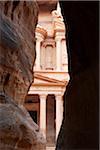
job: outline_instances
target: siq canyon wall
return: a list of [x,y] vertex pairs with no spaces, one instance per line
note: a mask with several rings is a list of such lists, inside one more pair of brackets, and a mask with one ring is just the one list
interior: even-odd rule
[[29,88],[33,81],[33,69],[35,58],[35,29],[37,22],[38,11],[38,7],[36,1],[1,1],[0,4],[0,150],[44,150],[45,148],[45,140],[42,135],[38,127],[32,120],[27,112],[23,106],[24,99],[27,94]]
[[99,62],[99,53],[98,49],[99,43],[98,41],[99,37],[99,20],[98,16],[99,12],[99,6],[98,2],[74,2],[62,1],[60,2],[62,9],[62,14],[63,14],[66,27],[66,36],[67,40],[69,68],[70,80],[68,86],[66,87],[66,91],[64,97],[64,117],[60,133],[57,141],[57,145],[56,150],[98,150],[99,148],[98,134],[99,134],[98,128],[99,126],[98,107],[99,107],[98,103],[99,97],[99,79],[99,70],[98,66]]

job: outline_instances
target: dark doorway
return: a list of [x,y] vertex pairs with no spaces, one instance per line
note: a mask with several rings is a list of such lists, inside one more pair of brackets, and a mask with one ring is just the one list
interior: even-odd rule
[[31,117],[36,124],[37,124],[37,111],[28,111]]
[[24,106],[25,106],[25,107],[29,113],[34,122],[39,125],[39,120],[40,116],[39,118],[40,108],[40,102],[39,95],[35,94],[30,94],[28,95],[27,95]]
[[55,127],[55,121],[56,117],[55,119],[56,115],[55,117],[56,111],[56,107],[55,96],[53,95],[48,95],[47,97],[47,101],[45,102],[47,102],[46,106],[47,106],[46,110],[47,118],[47,128],[46,132],[47,142],[47,146],[54,146],[55,145],[55,141],[56,137],[55,134],[56,136]]

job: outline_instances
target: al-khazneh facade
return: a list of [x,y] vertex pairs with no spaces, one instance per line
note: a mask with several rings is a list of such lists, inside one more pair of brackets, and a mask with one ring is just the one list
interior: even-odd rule
[[39,19],[38,24],[36,30],[36,58],[34,70],[34,82],[31,87],[29,91],[28,95],[26,99],[25,106],[31,115],[34,121],[38,124],[40,128],[47,140],[47,147],[54,147],[56,142],[57,137],[59,132],[63,117],[63,97],[66,86],[67,85],[69,80],[68,69],[68,64],[67,51],[65,35],[65,27],[59,4],[58,4],[57,8],[58,9],[51,12],[48,10],[42,10],[39,14]]

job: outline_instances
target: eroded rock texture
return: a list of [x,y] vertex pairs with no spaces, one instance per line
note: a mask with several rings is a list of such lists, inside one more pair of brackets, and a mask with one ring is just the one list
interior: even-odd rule
[[65,1],[61,2],[60,3],[62,7],[62,11],[66,25],[66,29],[68,29],[66,32],[66,37],[68,40],[67,44],[68,46],[69,71],[71,78],[66,90],[64,97],[64,117],[63,122],[57,143],[57,150],[98,150],[99,141],[98,140],[98,105],[99,96],[98,87],[99,87],[98,76],[99,75],[98,70],[99,58],[98,60],[99,55],[98,46],[98,26],[99,28],[98,19],[98,2],[70,2]]
[[36,2],[34,1],[1,1],[0,4],[0,150],[15,150],[13,149],[20,150],[44,150],[45,148],[45,140],[39,130],[38,126],[34,123],[25,109],[22,105],[27,94],[29,88],[33,80],[33,67],[35,59],[35,29],[37,21],[38,11],[38,7]]

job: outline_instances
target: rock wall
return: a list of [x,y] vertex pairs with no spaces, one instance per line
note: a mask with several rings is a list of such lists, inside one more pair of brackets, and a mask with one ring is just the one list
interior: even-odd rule
[[36,150],[44,150],[45,148],[45,140],[39,130],[38,126],[34,123],[25,109],[22,105],[27,94],[29,88],[33,81],[33,69],[35,58],[35,29],[37,22],[38,11],[38,7],[36,1],[1,1],[0,4],[0,150],[31,150],[29,149]]
[[98,49],[99,43],[98,38],[99,40],[98,30],[99,32],[99,24],[98,20],[99,8],[98,2],[74,2],[62,1],[60,2],[62,9],[62,11],[66,25],[66,34],[68,51],[69,71],[71,79],[67,87],[66,86],[66,91],[64,97],[64,117],[63,122],[59,136],[57,141],[57,145],[56,150],[72,150],[76,149],[81,150],[98,150],[99,148],[99,143],[98,139],[99,129],[98,131],[99,123],[98,113],[99,87],[99,70],[98,66],[99,62],[99,53]]

